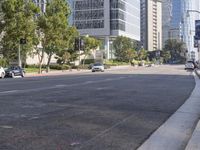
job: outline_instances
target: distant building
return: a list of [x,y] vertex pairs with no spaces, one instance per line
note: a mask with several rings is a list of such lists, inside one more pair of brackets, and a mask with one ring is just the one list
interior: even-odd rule
[[141,42],[143,47],[149,51],[159,50],[162,49],[162,4],[161,0],[141,0]]
[[162,24],[163,34],[162,33],[163,41],[163,47],[164,47],[166,40],[171,39],[181,40],[182,36],[181,35],[181,22],[182,18],[181,11],[181,4],[182,0],[163,0],[162,10],[163,10],[162,16],[163,20],[162,18],[163,26]]
[[72,24],[76,26],[82,36],[87,35],[93,36],[98,38],[102,40],[104,44],[101,49],[104,49],[106,54],[107,59],[113,58],[114,51],[112,47],[112,41],[118,36],[122,35],[130,38],[134,40],[140,41],[140,0],[69,0],[70,4],[72,8],[72,16],[70,19]]
[[47,0],[33,0],[34,3],[39,7],[40,7],[42,12],[44,13],[46,10],[46,4]]
[[[181,8],[182,20],[181,31],[183,42],[187,43],[186,44],[187,50],[187,58],[190,59],[199,60],[200,58],[199,53],[197,48],[194,48],[194,44],[195,26],[195,20],[200,20],[200,13],[198,13],[200,10],[200,1],[198,0],[181,0]],[[197,12],[194,12],[195,11]]]

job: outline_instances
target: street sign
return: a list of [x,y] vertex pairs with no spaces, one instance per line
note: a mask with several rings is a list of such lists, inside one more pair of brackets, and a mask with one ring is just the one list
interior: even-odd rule
[[195,20],[195,36],[197,40],[200,40],[200,20]]

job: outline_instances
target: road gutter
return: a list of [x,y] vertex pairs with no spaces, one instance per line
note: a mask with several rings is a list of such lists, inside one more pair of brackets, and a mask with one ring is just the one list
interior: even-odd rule
[[199,78],[195,75],[194,76],[196,84],[194,89],[191,95],[186,101],[169,119],[152,134],[138,149],[139,150],[184,150],[188,142],[191,137],[196,124],[198,122],[200,114],[200,82]]

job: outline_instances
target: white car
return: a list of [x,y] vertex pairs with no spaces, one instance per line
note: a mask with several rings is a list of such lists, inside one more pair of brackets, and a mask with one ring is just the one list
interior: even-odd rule
[[5,73],[4,68],[0,66],[0,78],[4,78],[5,77]]
[[187,61],[185,65],[185,70],[189,69],[194,70],[195,68],[194,63],[191,61]]
[[92,67],[92,72],[94,72],[99,71],[104,72],[104,65],[100,63],[95,63]]

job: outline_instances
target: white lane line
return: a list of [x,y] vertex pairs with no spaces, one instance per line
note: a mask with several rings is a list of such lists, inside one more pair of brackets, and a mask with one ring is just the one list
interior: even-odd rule
[[66,85],[57,85],[54,87],[66,87]]
[[8,91],[4,91],[0,92],[0,94],[4,94],[15,93],[19,92],[21,90],[12,90]]
[[0,125],[0,128],[7,129],[12,129],[13,127],[12,126],[4,125]]
[[127,78],[128,77],[119,77],[117,78],[109,78],[101,80],[90,81],[86,81],[82,83],[78,83],[66,85],[64,84],[60,85],[56,85],[49,87],[44,87],[32,89],[19,90],[15,90],[7,91],[0,92],[0,95],[14,94],[18,93],[33,92],[45,90],[58,89],[56,88],[70,87],[84,85],[99,83],[103,82],[112,81],[119,80]]

